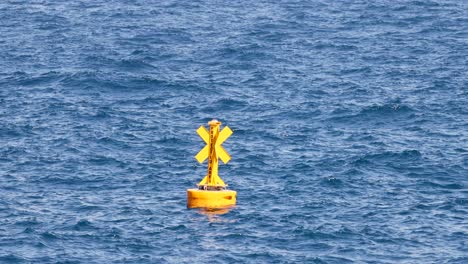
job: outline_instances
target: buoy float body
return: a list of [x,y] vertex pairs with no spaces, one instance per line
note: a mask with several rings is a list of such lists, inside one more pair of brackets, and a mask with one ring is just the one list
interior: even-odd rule
[[192,189],[188,189],[187,194],[188,208],[217,208],[230,207],[236,205],[236,198],[237,194],[236,191],[230,190],[208,190]]

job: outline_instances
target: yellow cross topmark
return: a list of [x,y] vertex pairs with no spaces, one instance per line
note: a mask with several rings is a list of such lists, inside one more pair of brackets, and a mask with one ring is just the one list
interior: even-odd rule
[[[215,143],[214,146],[214,150],[216,154],[225,164],[229,162],[231,158],[227,152],[221,145],[233,132],[229,127],[225,126],[221,131],[217,137],[218,138],[214,138]],[[198,153],[195,157],[199,163],[203,163],[207,159],[209,155],[210,143],[210,135],[208,131],[204,126],[200,126],[197,130],[198,135],[202,138],[207,145]]]

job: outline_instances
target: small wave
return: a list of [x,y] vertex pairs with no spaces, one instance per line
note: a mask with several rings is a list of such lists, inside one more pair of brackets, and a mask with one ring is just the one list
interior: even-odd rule
[[34,86],[32,87],[42,86],[53,83],[59,81],[66,76],[62,73],[55,71],[51,71],[37,75],[22,74],[18,75],[17,82],[18,85],[25,86]]
[[422,1],[416,0],[418,1],[413,1],[409,2],[410,7],[411,5],[423,7],[439,7],[440,5],[439,3],[432,1]]
[[445,183],[447,184],[442,183],[438,183],[434,181],[423,181],[423,182],[419,184],[423,186],[441,189],[460,190],[464,188],[464,185],[460,183]]
[[16,222],[15,225],[22,226],[29,226],[27,227],[39,225],[40,223],[37,219],[36,217],[31,217],[33,218],[29,218],[21,221]]
[[26,228],[21,232],[25,234],[30,234],[35,232],[35,230],[33,228],[29,227]]
[[320,50],[329,49],[340,51],[350,51],[357,50],[358,48],[357,46],[344,44],[337,44],[320,41],[320,42],[315,44],[315,45],[311,48]]
[[8,254],[6,255],[0,256],[0,262],[7,263],[27,263],[27,260],[18,256],[17,256],[13,254]]
[[5,127],[0,127],[0,135],[4,136],[8,138],[11,137],[21,137],[23,134],[21,130],[17,128]]
[[396,104],[375,105],[366,108],[360,111],[359,115],[372,115],[381,116],[396,115],[413,112],[415,111],[412,108],[408,106],[395,103]]
[[344,75],[361,74],[370,74],[372,71],[373,70],[369,67],[358,67],[356,68],[352,68],[344,69],[340,70],[340,75]]
[[423,157],[420,152],[416,150],[403,150],[405,151],[398,152],[386,151],[386,152],[371,154],[366,154],[357,158],[353,163],[357,165],[366,165],[383,162],[385,164],[395,164],[406,163],[419,160]]
[[88,159],[88,162],[93,165],[104,166],[109,166],[112,164],[116,165],[121,166],[125,165],[125,162],[121,160],[108,156],[96,155]]
[[46,240],[48,241],[60,239],[61,238],[57,235],[51,232],[45,232],[41,234],[41,237]]
[[329,177],[321,180],[322,185],[323,185],[335,188],[341,188],[343,185],[344,184],[342,180],[335,177]]
[[175,231],[179,231],[186,230],[187,228],[187,226],[182,224],[178,224],[180,225],[175,225],[166,227],[165,229],[168,230]]
[[373,124],[384,125],[390,122],[406,122],[411,120],[415,120],[414,109],[406,105],[398,103],[389,103],[391,104],[378,105],[374,105],[366,107],[362,109],[356,114],[345,114],[352,110],[346,109],[338,109],[334,110],[333,115],[329,120],[333,122],[346,123],[353,123],[353,125],[365,124],[366,125]]
[[301,235],[306,237],[310,239],[336,239],[336,235],[332,233],[334,232],[328,233],[322,232],[317,230],[313,230],[301,227],[299,227],[295,229],[294,228],[293,233],[296,234]]
[[124,59],[119,62],[118,65],[120,68],[128,70],[135,70],[150,69],[154,68],[154,66],[144,61],[136,59]]
[[89,221],[85,219],[81,219],[75,225],[74,224],[72,228],[77,231],[89,231],[97,229],[97,228],[93,226],[93,224]]
[[242,111],[243,108],[247,106],[247,102],[230,98],[223,98],[218,101],[217,102],[218,107],[219,107],[224,110],[231,110]]

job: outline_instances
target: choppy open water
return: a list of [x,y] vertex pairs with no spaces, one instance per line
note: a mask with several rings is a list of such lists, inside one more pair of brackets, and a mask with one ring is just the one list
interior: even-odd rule
[[[37,1],[9,0],[0,2],[0,263],[281,263],[468,263],[468,1],[215,1]],[[186,209],[186,189],[194,186],[205,175],[206,165],[199,165],[193,157],[204,145],[194,130],[216,117],[235,131],[224,145],[234,159],[219,169],[223,178],[238,194],[238,206],[226,214],[216,215]]]

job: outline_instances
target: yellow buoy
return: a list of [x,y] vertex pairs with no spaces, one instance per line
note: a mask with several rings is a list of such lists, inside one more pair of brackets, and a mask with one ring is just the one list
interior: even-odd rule
[[221,122],[214,120],[208,122],[210,127],[209,132],[205,127],[200,126],[197,132],[207,145],[195,156],[198,162],[202,163],[208,158],[208,169],[207,174],[198,185],[198,189],[187,189],[187,208],[221,208],[234,206],[236,203],[236,191],[226,189],[228,185],[218,176],[218,159],[220,158],[225,164],[228,163],[231,158],[225,149],[220,145],[233,133],[230,128],[226,126],[220,131]]

